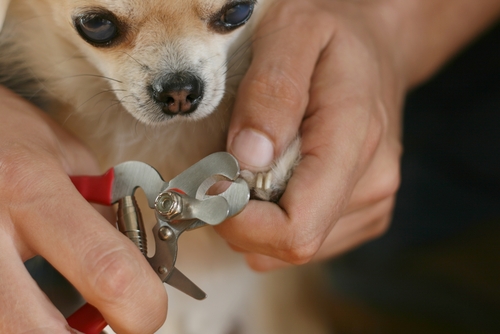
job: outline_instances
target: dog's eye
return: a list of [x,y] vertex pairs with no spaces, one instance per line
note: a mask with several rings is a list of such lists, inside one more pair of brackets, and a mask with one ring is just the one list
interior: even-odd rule
[[117,36],[118,32],[117,26],[114,22],[109,19],[97,15],[81,16],[75,20],[75,25],[80,35],[91,44],[100,45],[107,45]]
[[223,24],[229,27],[236,27],[241,25],[245,23],[250,17],[253,11],[253,4],[243,3],[242,4],[238,4],[226,10],[226,11],[221,18]]

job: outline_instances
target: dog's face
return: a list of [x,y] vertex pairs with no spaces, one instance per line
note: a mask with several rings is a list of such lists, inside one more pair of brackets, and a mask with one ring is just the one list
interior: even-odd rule
[[[56,21],[68,39],[83,51],[88,60],[92,63],[108,78],[116,95],[125,108],[136,118],[145,123],[154,124],[182,118],[198,119],[211,113],[219,103],[224,93],[226,62],[230,45],[238,33],[252,15],[256,0],[47,0],[52,6]],[[74,27],[69,29],[68,22]]]

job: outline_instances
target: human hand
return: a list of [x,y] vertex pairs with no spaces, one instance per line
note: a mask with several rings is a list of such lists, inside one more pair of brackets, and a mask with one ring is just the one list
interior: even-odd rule
[[234,249],[246,253],[247,260],[254,269],[266,270],[282,266],[286,263],[301,264],[314,259],[323,259],[334,256],[382,234],[388,227],[399,181],[399,164],[401,152],[400,129],[402,103],[407,86],[402,60],[394,45],[398,36],[397,23],[390,7],[381,5],[377,2],[316,0],[287,0],[278,2],[269,9],[259,27],[253,43],[254,53],[252,63],[240,86],[228,137],[228,150],[236,156],[244,169],[257,170],[267,167],[286,147],[300,130],[302,138],[302,161],[296,169],[278,205],[266,202],[252,201],[240,215],[218,227],[217,231],[227,240]]
[[48,300],[28,274],[23,262],[35,255],[41,255],[72,283],[89,303],[97,307],[114,330],[120,333],[152,333],[164,322],[167,309],[167,297],[163,285],[140,252],[127,238],[120,233],[80,195],[70,181],[68,175],[85,174],[99,174],[98,166],[90,153],[72,136],[63,130],[41,111],[6,89],[0,86],[0,211],[0,333],[71,333],[64,318]]

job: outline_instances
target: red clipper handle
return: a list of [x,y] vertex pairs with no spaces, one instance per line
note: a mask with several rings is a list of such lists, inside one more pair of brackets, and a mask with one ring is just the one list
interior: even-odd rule
[[[111,205],[112,197],[112,191],[114,179],[114,169],[112,168],[103,175],[99,176],[71,176],[70,178],[77,189],[86,200],[93,203],[107,205]],[[85,334],[100,334],[107,324],[103,317],[97,309],[91,305],[87,303],[66,319],[69,325],[69,326],[74,329]]]
[[73,183],[77,189],[87,201],[98,204],[111,205],[112,197],[112,191],[114,179],[114,169],[112,168],[103,175],[99,176],[71,176],[70,178]]
[[87,303],[66,319],[70,327],[81,332],[85,334],[100,334],[107,324],[103,317],[97,309],[91,305]]

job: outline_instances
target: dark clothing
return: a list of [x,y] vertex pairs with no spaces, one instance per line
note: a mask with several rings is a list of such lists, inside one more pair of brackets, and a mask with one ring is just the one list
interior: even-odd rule
[[404,154],[402,160],[402,181],[391,227],[384,236],[355,250],[332,263],[332,274],[335,289],[346,295],[368,303],[377,309],[420,317],[475,333],[500,333],[500,25],[498,25],[452,61],[429,82],[410,93],[407,99],[404,121]]

